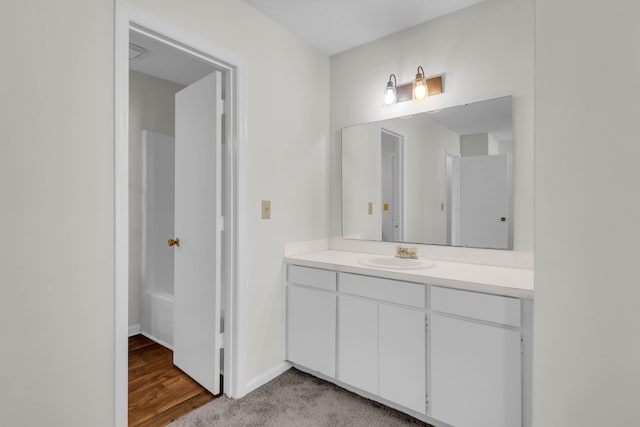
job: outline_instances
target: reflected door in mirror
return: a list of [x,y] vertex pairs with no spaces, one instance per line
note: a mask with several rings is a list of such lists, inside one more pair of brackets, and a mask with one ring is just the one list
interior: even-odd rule
[[508,224],[507,220],[508,208],[508,155],[488,155],[486,156],[471,156],[459,158],[460,187],[459,192],[458,245],[468,247],[508,249]]

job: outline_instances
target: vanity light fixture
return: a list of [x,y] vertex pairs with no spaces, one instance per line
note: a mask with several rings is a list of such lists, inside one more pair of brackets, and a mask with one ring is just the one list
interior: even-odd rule
[[418,65],[418,68],[415,80],[405,84],[398,86],[396,80],[395,74],[391,74],[385,87],[382,107],[386,109],[395,107],[398,102],[402,102],[410,100],[414,102],[424,102],[431,96],[443,93],[443,75],[426,79],[424,71],[422,67]]
[[412,98],[413,102],[425,102],[428,98],[428,90],[426,80],[424,76],[424,71],[422,67],[418,66],[416,77],[413,83]]
[[383,108],[392,108],[396,107],[397,103],[397,92],[396,85],[397,83],[395,74],[391,74],[388,81],[385,89],[384,94]]

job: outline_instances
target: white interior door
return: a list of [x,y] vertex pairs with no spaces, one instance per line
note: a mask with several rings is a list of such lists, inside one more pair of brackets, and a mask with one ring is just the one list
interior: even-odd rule
[[507,155],[490,155],[488,156],[463,156],[460,160],[459,201],[459,245],[473,247],[506,249],[508,245],[508,159]]
[[221,72],[214,72],[177,93],[175,97],[175,233],[180,239],[180,246],[175,248],[174,364],[214,394],[218,394],[220,389],[220,327],[221,217]]

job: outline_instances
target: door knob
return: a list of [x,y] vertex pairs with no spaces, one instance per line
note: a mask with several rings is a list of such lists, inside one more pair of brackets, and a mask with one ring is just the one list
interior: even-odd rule
[[175,246],[179,247],[180,245],[180,238],[178,237],[176,237],[174,241],[174,239],[169,239],[168,241],[168,245],[171,247]]

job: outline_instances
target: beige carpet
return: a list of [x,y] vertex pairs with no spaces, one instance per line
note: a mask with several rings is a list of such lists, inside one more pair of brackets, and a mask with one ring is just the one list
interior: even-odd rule
[[236,400],[223,396],[194,411],[170,424],[171,427],[197,427],[220,426],[230,427],[261,426],[294,427],[338,427],[343,426],[356,427],[430,426],[425,423],[402,413],[359,396],[334,385],[297,370],[291,369],[272,381],[240,399]]

